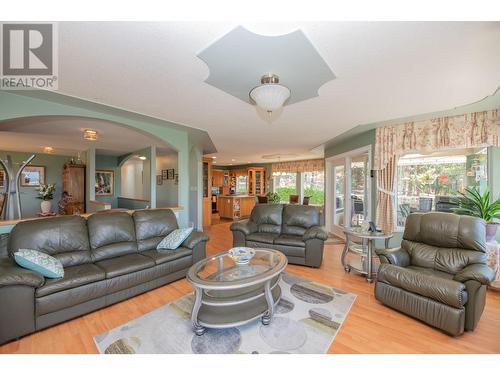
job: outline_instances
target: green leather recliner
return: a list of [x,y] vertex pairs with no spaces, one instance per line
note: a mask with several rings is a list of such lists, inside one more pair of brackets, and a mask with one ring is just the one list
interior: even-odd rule
[[476,328],[485,305],[487,284],[494,279],[494,271],[486,265],[485,230],[485,220],[467,216],[461,216],[449,213],[411,213],[407,219],[401,247],[396,249],[377,250],[381,263],[378,272],[375,288],[375,297],[384,304],[442,330],[451,335],[456,336]]

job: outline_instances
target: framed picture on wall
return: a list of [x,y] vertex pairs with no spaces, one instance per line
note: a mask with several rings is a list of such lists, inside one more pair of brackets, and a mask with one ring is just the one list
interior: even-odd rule
[[38,187],[42,184],[45,184],[45,166],[40,166],[28,165],[22,170],[20,181],[20,185],[24,187]]
[[162,170],[162,175],[161,173],[162,179],[163,180],[167,180],[168,178],[168,170]]
[[156,178],[157,185],[162,185],[163,181],[162,175],[157,175]]
[[5,186],[5,173],[3,169],[0,169],[0,189],[3,189]]
[[175,170],[173,169],[168,169],[167,172],[167,179],[170,180],[174,180],[175,178]]
[[114,171],[110,170],[96,170],[95,177],[95,196],[110,196],[114,195]]

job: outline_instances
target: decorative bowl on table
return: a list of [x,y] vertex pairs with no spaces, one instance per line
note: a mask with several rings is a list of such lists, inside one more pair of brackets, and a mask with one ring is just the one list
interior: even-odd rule
[[228,251],[229,255],[237,265],[244,265],[249,263],[251,259],[255,256],[255,251],[253,248],[245,247],[236,247],[232,248]]

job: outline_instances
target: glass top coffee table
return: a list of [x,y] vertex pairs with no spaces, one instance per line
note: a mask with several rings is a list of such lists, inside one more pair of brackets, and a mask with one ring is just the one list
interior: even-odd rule
[[281,290],[279,286],[280,276],[287,264],[287,258],[281,252],[270,249],[255,249],[255,255],[247,265],[237,265],[229,255],[227,251],[202,260],[193,265],[188,271],[187,279],[195,287],[195,298],[191,318],[194,331],[197,335],[201,335],[205,332],[205,328],[226,328],[241,325],[261,317],[264,325],[270,324],[275,308],[281,297]]

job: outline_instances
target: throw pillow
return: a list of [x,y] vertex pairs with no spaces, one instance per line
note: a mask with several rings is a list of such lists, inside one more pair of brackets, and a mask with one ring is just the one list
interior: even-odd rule
[[49,255],[39,251],[28,249],[21,249],[14,253],[15,260],[18,265],[22,267],[39,273],[48,278],[62,278],[64,275],[64,268],[59,260]]
[[176,229],[166,236],[158,245],[156,250],[174,250],[178,248],[189,236],[193,230],[193,226],[188,228]]

